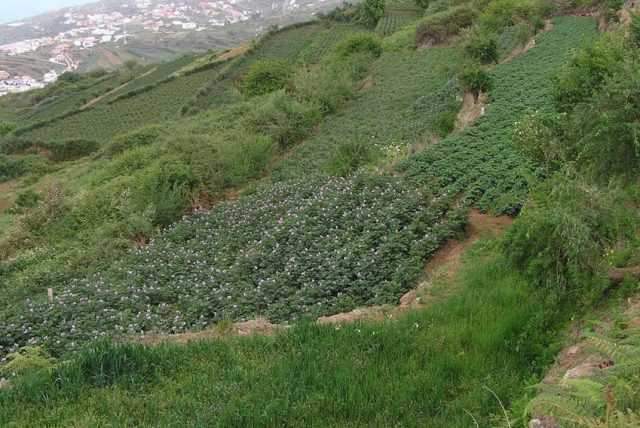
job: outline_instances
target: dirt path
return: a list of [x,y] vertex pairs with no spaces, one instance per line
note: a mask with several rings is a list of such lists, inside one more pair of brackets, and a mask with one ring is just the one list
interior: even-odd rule
[[316,323],[324,324],[351,323],[364,320],[379,320],[396,317],[407,311],[422,308],[425,303],[434,298],[429,292],[436,280],[451,279],[460,271],[462,256],[472,244],[482,237],[498,236],[504,233],[514,220],[507,216],[500,216],[496,217],[473,210],[471,214],[469,223],[463,239],[449,241],[428,261],[423,270],[427,279],[419,284],[416,288],[405,294],[399,301],[399,306],[381,306],[356,309],[352,311],[319,318]]
[[85,109],[93,105],[103,99],[119,91],[131,83],[150,74],[157,69],[154,67],[145,73],[133,79],[128,81],[106,93],[95,98],[89,101],[85,104],[80,107],[79,110]]
[[10,198],[7,198],[7,196],[13,193],[14,186],[18,183],[18,179],[13,179],[0,184],[0,213],[4,212],[6,209],[10,208],[13,204]]
[[245,43],[245,44],[238,46],[219,56],[214,59],[214,63],[226,61],[227,60],[243,54],[248,51],[249,47],[249,43]]
[[484,115],[485,109],[489,102],[489,97],[487,93],[480,94],[478,101],[475,101],[474,96],[469,93],[464,93],[463,103],[457,115],[454,127],[454,133],[458,133],[472,124],[480,116]]
[[371,73],[369,73],[362,81],[358,87],[358,90],[361,91],[370,88],[373,84],[373,77]]

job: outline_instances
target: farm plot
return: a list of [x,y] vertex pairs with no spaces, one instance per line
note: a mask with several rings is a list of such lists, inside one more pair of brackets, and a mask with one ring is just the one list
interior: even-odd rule
[[[371,148],[383,150],[404,148],[429,129],[435,119],[436,113],[449,107],[451,103],[450,99],[437,96],[436,92],[440,92],[451,78],[449,70],[461,60],[463,54],[458,47],[441,47],[417,52],[404,52],[386,53],[374,64],[371,74],[373,86],[361,92],[357,102],[335,115],[327,118],[321,130],[304,143],[297,146],[289,157],[274,168],[271,178],[275,180],[283,180],[304,175],[311,171],[321,169],[330,156],[332,148],[345,141],[357,141]],[[432,102],[427,102],[430,106],[429,111],[415,112],[415,103],[434,95]]]
[[391,34],[404,25],[419,18],[419,16],[417,12],[410,10],[403,11],[389,10],[385,10],[384,16],[378,23],[376,27],[376,32],[382,35],[386,36]]
[[228,65],[229,69],[214,68],[197,72],[159,85],[148,90],[120,100],[114,103],[104,102],[98,104],[93,108],[53,122],[42,127],[27,131],[24,135],[28,137],[61,139],[87,137],[102,141],[106,141],[118,134],[144,125],[178,118],[184,105],[200,92],[210,94],[205,89],[217,79],[218,73],[224,73],[225,79],[215,82],[212,106],[237,100],[238,94],[233,88],[231,78],[245,70],[254,60],[283,58],[294,60],[305,46],[311,42],[319,27],[317,24],[307,24],[279,31],[272,35],[267,35],[252,52]]
[[514,213],[519,210],[527,193],[529,178],[539,173],[533,163],[517,151],[512,142],[513,125],[526,113],[541,108],[548,102],[552,84],[550,77],[564,64],[569,53],[584,42],[597,38],[597,29],[593,19],[570,17],[557,19],[554,29],[539,37],[536,48],[523,53],[505,65],[496,68],[494,73],[495,83],[486,115],[478,119],[474,127],[456,136],[445,140],[402,162],[399,167],[417,182],[434,184],[440,194],[461,194],[464,202],[476,205],[479,209],[499,213]]
[[450,199],[433,200],[425,189],[414,189],[400,178],[359,175],[344,179],[317,175],[266,188],[234,202],[219,205],[213,211],[197,214],[175,224],[145,250],[134,253],[108,271],[62,285],[51,303],[44,298],[3,310],[0,316],[0,344],[6,352],[15,344],[39,344],[57,352],[80,342],[118,333],[140,333],[146,331],[178,332],[206,327],[222,319],[241,320],[263,315],[273,321],[291,321],[306,316],[314,317],[350,310],[360,306],[396,302],[411,286],[427,258],[466,223],[466,212],[450,208]]

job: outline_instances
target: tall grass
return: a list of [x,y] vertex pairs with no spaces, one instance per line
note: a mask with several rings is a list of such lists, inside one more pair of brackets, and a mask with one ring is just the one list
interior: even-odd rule
[[541,299],[534,294],[518,272],[509,267],[493,249],[494,243],[485,243],[475,248],[460,278],[443,285],[445,289],[460,280],[459,290],[440,301],[395,320],[339,326],[321,326],[306,322],[273,337],[255,337],[192,343],[185,345],[165,344],[154,347],[132,344],[98,344],[84,350],[73,360],[48,373],[40,373],[19,382],[11,389],[0,392],[0,425],[31,426],[38,425],[223,426],[413,426],[450,427],[474,426],[470,414],[483,426],[490,426],[498,417],[505,421],[498,403],[488,387],[508,406],[522,393],[522,388],[543,371],[551,356],[548,346],[563,318],[557,317],[554,325],[540,322],[540,317],[550,312],[540,310]]

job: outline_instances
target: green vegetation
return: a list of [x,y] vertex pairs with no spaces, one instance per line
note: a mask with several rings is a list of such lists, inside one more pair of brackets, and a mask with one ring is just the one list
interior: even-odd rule
[[399,168],[418,181],[432,183],[443,193],[452,194],[462,193],[462,200],[484,210],[490,210],[497,213],[517,213],[526,198],[530,181],[541,174],[533,163],[516,149],[512,141],[515,123],[525,114],[536,110],[548,104],[553,87],[550,77],[562,66],[566,55],[576,46],[595,39],[597,33],[594,23],[588,20],[572,17],[556,19],[554,30],[539,37],[536,48],[523,53],[508,63],[495,68],[492,73],[495,84],[485,116],[478,119],[475,126],[402,162]]
[[[467,426],[475,419],[484,427],[502,412],[489,387],[508,406],[530,379],[543,368],[551,355],[533,351],[545,348],[548,339],[543,335],[527,336],[526,331],[533,326],[539,301],[516,270],[509,268],[490,242],[476,248],[451,296],[422,310],[386,322],[335,326],[317,326],[305,323],[275,336],[192,343],[181,346],[168,344],[156,346],[99,344],[80,353],[74,361],[60,365],[52,372],[42,372],[5,392],[0,392],[0,423],[11,421],[26,426],[36,423],[64,423],[68,421],[91,425],[105,423],[123,415],[130,424],[244,425],[314,424],[320,426],[343,425],[347,414],[350,426],[420,425],[426,420],[434,427]],[[213,397],[217,412],[210,411]],[[199,392],[185,395],[184,391]]]
[[359,4],[359,9],[360,19],[363,23],[371,26],[375,26],[380,19],[384,16],[385,4],[385,0],[362,0]]
[[[62,425],[321,426],[523,426],[539,411],[553,413],[559,420],[604,427],[626,418],[633,427],[638,407],[635,320],[614,314],[615,334],[594,340],[608,360],[592,380],[546,389],[535,387],[550,367],[571,324],[600,304],[617,306],[638,291],[639,266],[638,209],[638,43],[633,20],[629,29],[608,22],[601,38],[593,19],[567,16],[550,20],[553,5],[541,0],[436,1],[415,5],[406,2],[346,4],[312,22],[270,31],[261,39],[222,55],[208,54],[151,67],[87,76],[71,75],[44,93],[55,99],[32,110],[45,119],[39,122],[21,121],[20,115],[31,108],[39,92],[24,96],[14,110],[0,103],[5,129],[0,144],[0,264],[0,374],[0,420],[0,426]],[[102,88],[93,104],[56,115],[68,91],[88,85]],[[223,337],[253,324],[233,325],[257,317],[283,325],[274,336]],[[413,17],[400,29],[384,17],[375,28],[358,24],[368,7]],[[359,319],[355,324],[317,325],[316,318],[369,306],[377,307],[336,317]],[[223,339],[186,344],[138,344],[214,337]],[[129,79],[114,90],[106,82]],[[513,216],[493,219],[483,211]],[[616,2],[601,5],[603,15]],[[566,405],[576,397],[582,406]]]
[[272,61],[262,60],[252,64],[247,72],[243,77],[242,88],[243,93],[248,97],[266,94],[283,88],[287,82],[294,74],[294,69],[292,65],[284,61]]

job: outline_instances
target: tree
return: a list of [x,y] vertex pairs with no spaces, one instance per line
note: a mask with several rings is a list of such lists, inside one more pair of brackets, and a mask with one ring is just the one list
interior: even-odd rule
[[360,18],[365,24],[373,26],[383,17],[385,8],[385,0],[363,0],[360,4],[359,10]]
[[415,4],[422,9],[425,10],[427,9],[431,2],[431,0],[414,0]]
[[464,90],[473,94],[475,103],[478,101],[480,93],[490,91],[493,87],[493,79],[487,69],[483,67],[476,66],[467,69],[458,75],[458,79]]
[[476,33],[476,34],[471,35],[465,47],[466,52],[471,56],[484,64],[497,63],[499,58],[498,45],[498,41],[496,36],[491,34]]

